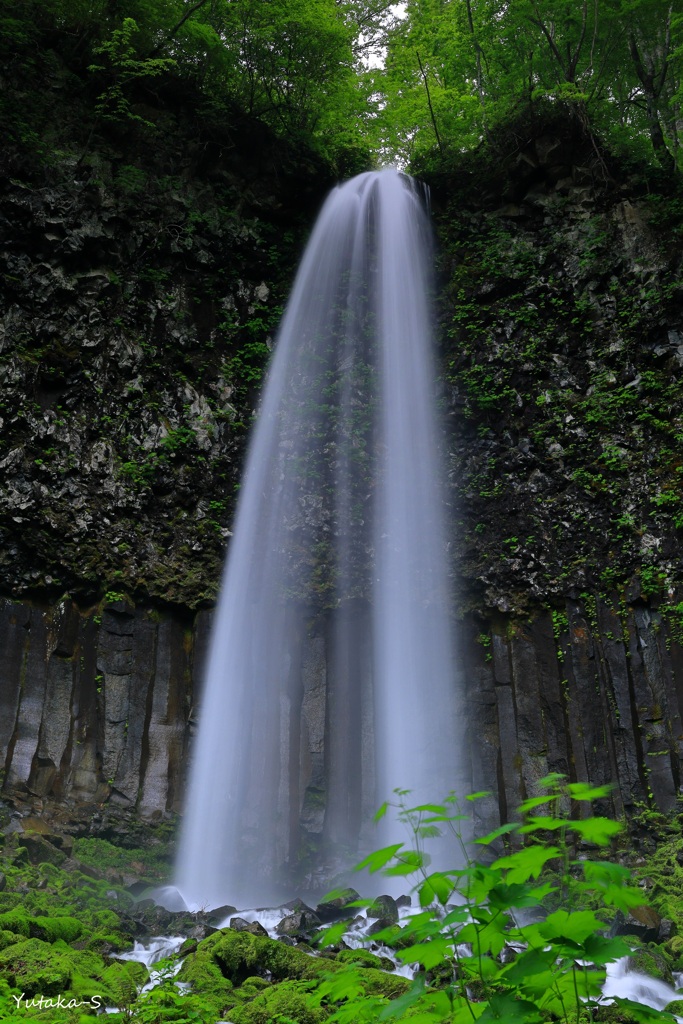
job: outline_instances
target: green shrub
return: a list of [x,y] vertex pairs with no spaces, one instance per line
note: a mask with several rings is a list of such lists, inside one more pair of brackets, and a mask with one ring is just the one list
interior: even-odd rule
[[[538,784],[548,792],[527,800],[520,809],[522,822],[505,825],[477,842],[485,848],[516,832],[516,839],[509,851],[487,865],[471,860],[462,841],[463,869],[431,872],[423,840],[448,828],[458,839],[461,818],[453,799],[439,805],[399,806],[399,817],[412,829],[414,847],[397,844],[374,852],[359,865],[373,872],[418,878],[414,888],[421,910],[401,928],[394,926],[373,935],[373,940],[398,945],[397,958],[406,964],[417,963],[422,968],[406,993],[399,998],[369,991],[363,982],[367,969],[348,964],[318,985],[312,997],[315,1005],[334,1009],[329,1019],[336,1024],[359,1024],[381,1020],[409,1020],[427,1024],[501,1021],[538,1023],[549,1020],[580,1024],[597,1019],[606,965],[630,953],[630,947],[623,939],[606,937],[604,921],[587,904],[627,911],[644,903],[641,891],[630,886],[628,870],[607,860],[578,858],[576,851],[583,844],[606,848],[622,826],[602,817],[567,818],[562,809],[577,801],[584,803],[607,796],[610,787],[592,787],[583,783],[567,783],[562,776],[552,774]],[[673,1020],[672,1016],[617,997],[615,1020]],[[549,895],[560,892],[562,907],[529,924],[517,925],[512,911],[542,907]],[[330,928],[323,942],[333,945],[347,927],[341,923]],[[499,958],[503,948],[512,944],[517,953],[513,958]],[[553,881],[540,881],[551,872]]]

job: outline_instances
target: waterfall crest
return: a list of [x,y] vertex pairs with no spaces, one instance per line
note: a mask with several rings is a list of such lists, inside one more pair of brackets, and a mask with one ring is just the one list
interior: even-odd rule
[[[462,783],[463,764],[456,662],[453,649],[441,467],[439,463],[429,309],[429,227],[422,197],[414,181],[393,170],[364,173],[335,190],[324,206],[309,242],[282,322],[250,448],[212,635],[192,762],[175,884],[189,906],[252,905],[281,895],[302,848],[301,820],[306,808],[300,769],[302,688],[298,633],[306,628],[307,610],[316,605],[329,609],[327,739],[317,762],[307,766],[323,806],[324,843],[353,859],[365,818],[398,787],[412,790],[411,800],[438,800]],[[363,756],[359,737],[364,730],[374,733],[374,757]]]

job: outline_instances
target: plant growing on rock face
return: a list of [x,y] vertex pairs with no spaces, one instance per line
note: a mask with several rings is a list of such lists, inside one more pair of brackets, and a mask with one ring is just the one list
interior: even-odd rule
[[[504,825],[476,842],[492,852],[502,836],[515,837],[508,851],[488,864],[475,861],[460,838],[460,824],[465,818],[450,800],[441,805],[399,806],[399,818],[409,827],[413,846],[393,845],[372,853],[359,866],[394,877],[418,876],[414,888],[421,910],[402,927],[393,926],[373,935],[373,940],[396,946],[399,961],[420,966],[408,993],[392,1001],[364,992],[362,970],[353,969],[328,977],[314,995],[319,1004],[335,1006],[330,1020],[343,1024],[382,1020],[409,1020],[414,1024],[463,1024],[470,1021],[540,1022],[550,1020],[575,1023],[600,1020],[605,1004],[601,997],[607,965],[631,952],[624,939],[605,936],[605,921],[590,906],[625,912],[643,903],[642,892],[628,885],[629,870],[607,861],[577,858],[576,847],[583,843],[605,848],[622,827],[609,819],[593,816],[572,820],[566,814],[571,802],[587,803],[606,796],[610,787],[592,787],[583,783],[567,783],[563,776],[553,774],[538,784],[547,794],[529,799],[520,806],[521,822]],[[453,831],[461,844],[465,867],[447,871],[431,871],[424,840],[445,829]],[[670,1014],[652,1010],[622,997],[613,1000],[624,1019],[642,1021],[673,1019]],[[325,943],[337,942],[345,927],[342,923],[329,930]],[[557,908],[547,914],[538,912],[550,903]]]

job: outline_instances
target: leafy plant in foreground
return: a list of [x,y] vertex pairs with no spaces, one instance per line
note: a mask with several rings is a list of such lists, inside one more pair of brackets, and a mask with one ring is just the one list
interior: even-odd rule
[[[609,788],[568,782],[556,773],[540,781],[547,794],[526,800],[520,808],[521,822],[502,826],[476,842],[491,849],[504,836],[515,837],[508,851],[487,865],[474,860],[462,840],[460,830],[464,819],[452,797],[442,805],[428,804],[407,808],[400,793],[399,817],[412,833],[413,846],[393,845],[374,852],[357,866],[392,877],[418,876],[413,889],[422,910],[404,926],[387,928],[372,937],[396,947],[399,961],[420,966],[409,992],[393,1001],[365,994],[361,969],[330,975],[315,993],[318,1003],[336,1006],[330,1020],[343,1024],[370,1021],[410,1020],[411,1024],[462,1024],[473,1021],[537,1022],[552,1021],[580,1024],[600,1020],[606,966],[631,952],[624,939],[607,937],[605,923],[589,905],[626,912],[643,903],[642,893],[629,885],[629,870],[605,860],[577,858],[577,844],[606,847],[622,827],[608,818],[592,816],[571,820],[564,811],[573,801],[585,804],[607,795]],[[424,841],[448,828],[461,844],[464,867],[447,871],[430,871]],[[623,997],[613,1000],[626,1021],[674,1020],[671,1014],[650,1009]],[[332,927],[323,942],[330,944],[340,940],[345,924]],[[528,913],[551,901],[560,906],[548,915]]]

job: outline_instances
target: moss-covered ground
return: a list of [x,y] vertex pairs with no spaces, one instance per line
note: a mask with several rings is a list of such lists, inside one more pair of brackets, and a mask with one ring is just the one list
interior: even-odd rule
[[[379,1006],[406,993],[410,983],[390,970],[392,962],[367,950],[349,950],[341,943],[314,956],[307,944],[294,945],[249,932],[213,928],[205,915],[170,914],[132,895],[129,879],[134,876],[154,883],[165,880],[170,870],[169,845],[154,836],[140,836],[140,847],[126,848],[95,838],[77,839],[67,854],[57,846],[59,837],[11,833],[0,837],[0,1020],[32,1020],[53,1024],[83,1024],[107,1007],[110,1024],[134,1021],[144,1024],[219,1024],[319,1024],[334,1013],[335,1003],[319,996],[321,980],[340,986],[348,975],[364,999],[375,998]],[[660,932],[659,943],[634,940],[633,968],[669,983],[683,965],[683,819],[643,815],[630,848],[617,856],[631,866],[649,904],[672,925]],[[140,992],[149,977],[145,966],[116,958],[137,940],[161,934],[184,934],[188,937],[178,955],[154,967],[161,971],[161,982],[152,991]],[[635,1018],[606,1007],[599,1019],[625,1022]],[[431,969],[427,976],[429,985],[439,987],[439,970]],[[450,972],[441,981],[449,984]]]

